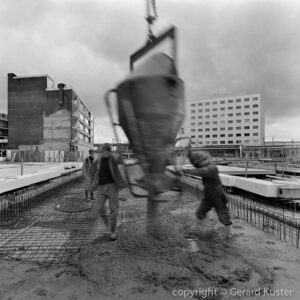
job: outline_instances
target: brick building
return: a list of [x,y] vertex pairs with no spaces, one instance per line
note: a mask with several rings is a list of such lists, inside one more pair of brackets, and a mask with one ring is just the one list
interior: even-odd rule
[[48,75],[32,76],[18,76],[9,72],[8,77],[8,149],[31,150],[58,150],[71,151],[75,150],[87,152],[93,146],[94,140],[94,124],[93,117],[90,112],[79,97],[71,87],[68,87],[61,83],[56,88],[53,81]]

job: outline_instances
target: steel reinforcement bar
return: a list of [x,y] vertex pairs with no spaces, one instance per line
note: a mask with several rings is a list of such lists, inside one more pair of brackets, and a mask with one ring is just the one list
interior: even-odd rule
[[27,211],[34,207],[40,199],[39,195],[41,195],[46,192],[53,190],[64,184],[77,178],[81,176],[82,174],[81,170],[74,170],[73,172],[69,172],[65,174],[59,176],[45,181],[38,182],[34,184],[4,193],[0,195],[0,230],[7,227],[13,222],[17,220],[21,217],[25,210]]

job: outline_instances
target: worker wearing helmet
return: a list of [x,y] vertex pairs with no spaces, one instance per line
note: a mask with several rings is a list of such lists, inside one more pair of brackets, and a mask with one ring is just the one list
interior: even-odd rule
[[228,201],[224,192],[222,186],[221,180],[219,175],[218,168],[212,163],[211,158],[208,153],[203,151],[196,153],[192,153],[191,149],[188,149],[188,157],[191,163],[195,168],[193,169],[185,169],[181,167],[176,167],[176,171],[184,174],[188,174],[202,177],[202,181],[204,186],[204,197],[196,211],[196,217],[201,221],[205,219],[208,212],[214,207],[216,211],[218,216],[219,221],[225,226],[226,232],[227,237],[231,237],[231,225],[232,223],[230,217],[229,210],[227,206]]

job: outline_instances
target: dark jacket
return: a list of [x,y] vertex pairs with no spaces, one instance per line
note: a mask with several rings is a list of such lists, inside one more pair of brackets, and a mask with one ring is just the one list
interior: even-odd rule
[[210,164],[204,167],[191,169],[186,169],[182,170],[183,173],[202,177],[202,181],[204,186],[204,194],[205,198],[209,198],[213,201],[219,201],[219,198],[220,199],[226,203],[227,203],[227,199],[224,193],[218,169],[214,164]]
[[108,157],[109,159],[109,166],[114,182],[119,190],[127,187],[128,186],[126,182],[124,180],[118,168],[118,164],[122,164],[123,161],[121,156],[117,157],[115,157],[112,153],[108,152],[105,152],[98,157],[98,158],[93,161],[90,172],[91,176],[91,191],[93,192],[96,190],[99,183],[99,175],[101,164],[101,158],[104,157]]

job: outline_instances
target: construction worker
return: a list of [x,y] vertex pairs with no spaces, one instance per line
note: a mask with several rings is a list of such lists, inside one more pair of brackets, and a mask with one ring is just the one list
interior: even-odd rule
[[119,190],[123,188],[127,187],[127,183],[124,181],[118,168],[118,164],[122,164],[123,160],[121,156],[117,156],[112,153],[111,146],[107,143],[102,146],[102,151],[98,158],[93,161],[91,169],[91,192],[97,190],[97,194],[96,207],[99,214],[102,218],[105,224],[108,225],[108,220],[106,214],[105,206],[107,198],[109,200],[110,218],[110,227],[111,231],[110,238],[112,241],[117,239],[116,231],[117,219],[119,207]]
[[218,169],[212,162],[210,157],[208,153],[203,151],[193,154],[189,147],[187,153],[191,163],[195,168],[193,169],[185,169],[176,165],[175,170],[179,173],[188,174],[202,177],[202,181],[204,186],[204,197],[201,201],[199,206],[196,211],[196,218],[202,222],[206,217],[207,213],[214,207],[216,211],[218,216],[219,221],[225,226],[226,237],[230,238],[232,236],[231,231],[231,225],[232,223],[230,217],[229,210],[227,206],[228,201],[222,187],[222,184],[219,175]]
[[84,159],[82,168],[84,179],[85,177],[85,193],[86,201],[88,201],[89,191],[91,198],[90,200],[95,200],[94,195],[93,197],[93,192],[91,192],[91,182],[90,171],[92,163],[94,159],[94,153],[92,149],[90,149],[89,152],[89,156]]

